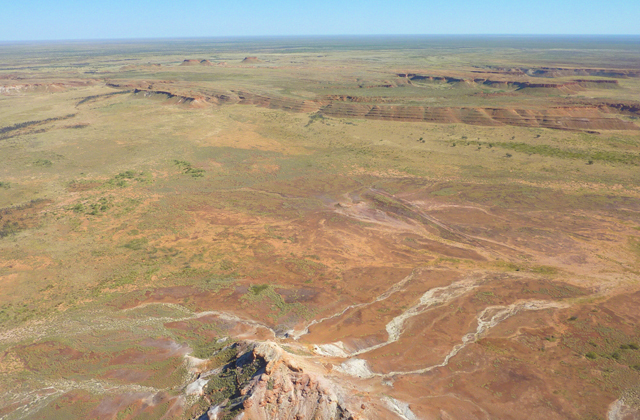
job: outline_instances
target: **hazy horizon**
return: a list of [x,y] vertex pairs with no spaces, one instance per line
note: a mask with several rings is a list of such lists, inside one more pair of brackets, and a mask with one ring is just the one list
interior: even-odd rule
[[261,35],[228,35],[206,36],[126,37],[100,38],[71,38],[49,39],[28,39],[0,40],[1,44],[38,43],[48,43],[123,42],[143,42],[182,41],[231,41],[236,40],[240,41],[253,40],[304,40],[327,39],[349,39],[384,38],[388,39],[399,38],[413,39],[418,38],[450,38],[454,39],[473,38],[490,38],[503,39],[516,38],[520,40],[528,38],[543,38],[571,40],[569,39],[582,40],[586,38],[601,39],[626,39],[636,41],[640,40],[640,34],[605,34],[587,33],[573,34],[551,33],[512,34],[492,33],[418,33],[412,34],[408,33],[388,34],[375,33],[347,34],[293,34],[273,35],[269,34]]
[[548,34],[571,35],[589,34],[598,35],[640,35],[640,28],[637,24],[640,13],[640,3],[631,4],[624,0],[612,0],[608,2],[570,0],[560,3],[549,0],[540,0],[535,6],[503,0],[494,1],[481,7],[469,0],[454,0],[444,3],[431,3],[407,0],[367,2],[362,0],[347,2],[329,0],[320,4],[303,5],[289,0],[278,0],[268,3],[245,0],[212,3],[201,0],[190,0],[179,4],[160,0],[156,2],[128,2],[116,0],[107,4],[94,2],[26,0],[5,5],[3,13],[10,18],[0,27],[0,41],[81,40],[183,38],[256,36],[313,36],[373,34],[385,35],[402,34],[506,34],[529,35]]

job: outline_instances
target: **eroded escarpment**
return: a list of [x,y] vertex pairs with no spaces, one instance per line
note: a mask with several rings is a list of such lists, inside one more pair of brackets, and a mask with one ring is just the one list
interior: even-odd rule
[[246,56],[242,61],[242,63],[248,64],[255,63],[262,63],[263,61],[258,58],[259,57],[253,56]]
[[523,68],[522,70],[528,75],[534,77],[555,77],[578,76],[594,76],[603,77],[626,78],[636,78],[640,77],[640,70],[624,69],[614,69],[580,68],[565,68],[543,67],[538,68]]
[[[637,113],[637,106],[609,104],[598,106],[560,106],[541,109],[482,107],[435,107],[367,104],[347,97],[340,97],[336,100],[325,99],[321,101],[254,94],[242,91],[230,94],[208,95],[179,94],[166,90],[149,90],[141,86],[135,89],[134,95],[161,99],[173,104],[180,104],[196,107],[236,103],[300,113],[318,112],[325,116],[340,118],[359,118],[389,121],[443,123],[447,124],[458,123],[483,126],[502,126],[507,125],[525,127],[535,127],[565,130],[640,130],[638,126],[632,122],[621,119],[611,114],[620,113],[629,115]],[[130,87],[123,85],[119,87]]]
[[322,105],[322,102],[284,97],[279,97],[255,94],[249,92],[241,91],[237,93],[240,104],[256,105],[262,107],[273,109],[279,109],[287,111],[305,113],[318,111]]
[[325,116],[375,119],[389,121],[447,123],[461,123],[473,125],[490,126],[508,125],[526,127],[535,127],[570,130],[639,130],[638,126],[632,122],[623,120],[603,113],[600,109],[593,107],[556,107],[544,109],[511,109],[507,108],[455,107],[390,106],[359,104],[339,103],[332,103],[320,109]]
[[50,93],[62,92],[74,88],[90,86],[98,83],[94,80],[74,80],[70,81],[48,82],[15,83],[0,85],[0,94],[8,95],[33,92],[38,93],[38,92],[43,93],[45,92]]
[[618,80],[601,80],[579,79],[565,82],[551,83],[539,83],[520,80],[497,80],[485,78],[465,78],[446,76],[440,76],[424,75],[413,73],[398,73],[397,77],[408,79],[409,82],[415,81],[422,82],[436,82],[454,84],[461,84],[471,86],[485,86],[495,88],[522,90],[527,89],[538,90],[542,89],[549,90],[553,90],[564,93],[575,93],[590,88],[617,88],[619,84]]
[[132,90],[132,94],[136,97],[140,97],[160,100],[168,104],[188,106],[194,108],[202,108],[213,105],[228,104],[238,103],[240,99],[233,92],[196,92],[184,89],[177,89],[172,86],[170,82],[154,83],[142,81],[119,83],[107,82],[106,86],[117,89],[121,89]]
[[186,59],[179,65],[182,66],[211,66],[215,65],[212,62],[207,59]]
[[200,60],[194,59],[186,59],[179,65],[184,66],[193,66],[198,65],[200,64]]
[[484,73],[503,74],[524,76],[552,78],[561,77],[584,76],[606,77],[619,78],[635,78],[640,77],[640,71],[635,69],[596,68],[575,68],[553,67],[512,67],[512,68],[496,66],[488,66],[486,67],[475,67],[483,70],[474,70],[473,73]]
[[640,103],[627,101],[620,102],[620,101],[612,102],[614,101],[601,101],[594,104],[594,105],[604,112],[617,113],[624,115],[635,116],[640,116]]
[[163,100],[169,103],[179,105],[185,105],[192,108],[202,108],[208,106],[209,100],[204,96],[189,96],[176,94],[166,91],[151,91],[138,89],[134,89],[133,95]]
[[288,420],[313,418],[327,420],[342,420],[355,419],[354,414],[355,410],[349,407],[358,403],[358,398],[353,397],[334,382],[318,373],[305,361],[286,352],[276,343],[267,341],[259,343],[239,342],[221,349],[220,354],[232,354],[224,366],[200,374],[196,380],[186,387],[187,393],[199,395],[209,405],[204,413],[195,417],[202,420],[221,419],[241,415],[247,418],[262,420],[275,419]]

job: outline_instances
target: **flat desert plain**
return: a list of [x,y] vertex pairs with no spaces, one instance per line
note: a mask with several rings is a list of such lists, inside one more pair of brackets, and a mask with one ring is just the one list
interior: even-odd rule
[[602,38],[333,37],[325,38],[193,40],[3,44],[0,48],[0,419],[479,419],[640,419],[640,39]]

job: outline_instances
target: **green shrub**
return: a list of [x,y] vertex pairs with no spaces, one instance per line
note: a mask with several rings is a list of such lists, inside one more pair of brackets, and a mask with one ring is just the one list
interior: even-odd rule
[[44,167],[51,167],[53,162],[47,159],[39,159],[34,162],[34,165]]
[[261,294],[263,292],[269,288],[269,285],[267,284],[263,284],[261,285],[257,285],[251,286],[250,290],[252,294],[256,296]]
[[191,163],[184,161],[178,160],[174,160],[173,162],[174,164],[182,169],[184,174],[188,174],[194,178],[204,177],[205,170],[198,168],[194,168]]
[[137,238],[130,241],[123,245],[126,248],[132,250],[140,250],[144,248],[145,248],[148,243],[148,242],[147,238]]

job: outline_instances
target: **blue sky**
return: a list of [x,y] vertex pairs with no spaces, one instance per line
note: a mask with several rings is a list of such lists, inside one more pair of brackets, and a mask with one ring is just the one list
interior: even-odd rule
[[2,9],[3,18],[0,27],[0,41],[34,40],[85,39],[200,37],[280,35],[425,34],[619,34],[640,35],[640,0],[610,0],[606,2],[590,0],[489,0],[484,2],[467,0],[430,1],[402,0],[339,0],[315,1],[285,0],[267,1],[245,0],[188,0],[182,1],[152,0],[112,0],[99,2],[92,0],[5,0]]

